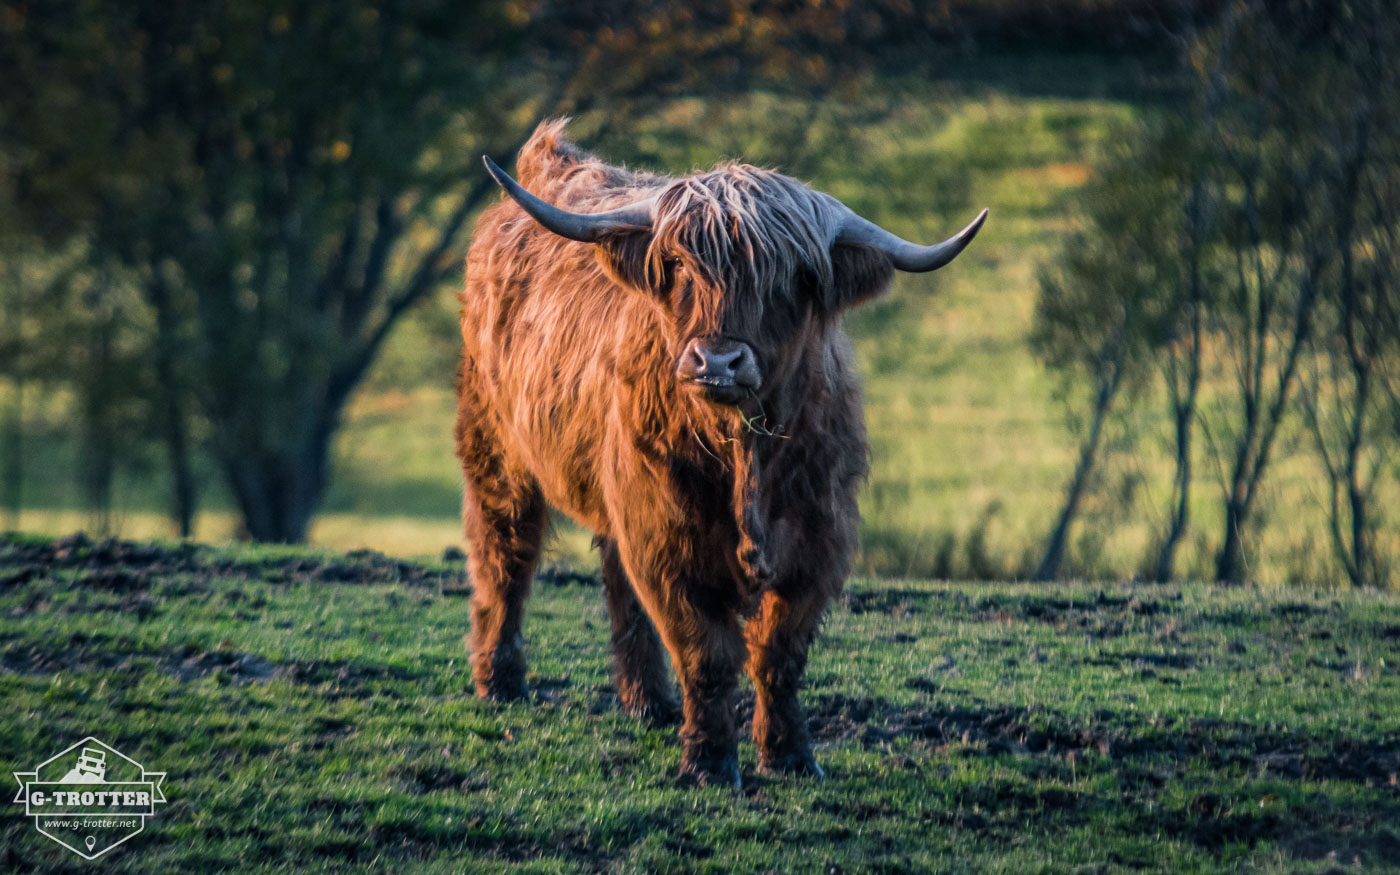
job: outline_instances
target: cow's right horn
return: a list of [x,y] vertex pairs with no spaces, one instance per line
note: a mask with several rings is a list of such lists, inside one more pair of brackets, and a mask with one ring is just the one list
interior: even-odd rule
[[575,213],[555,207],[527,191],[489,157],[484,155],[483,160],[488,171],[495,180],[520,207],[548,230],[566,238],[582,242],[595,242],[611,232],[626,230],[647,230],[653,223],[654,198],[602,213]]
[[912,243],[861,217],[837,201],[843,217],[834,242],[869,246],[885,252],[898,270],[909,272],[925,272],[935,270],[949,263],[967,246],[980,230],[988,215],[988,210],[984,208],[976,218],[957,234],[940,243],[926,246]]

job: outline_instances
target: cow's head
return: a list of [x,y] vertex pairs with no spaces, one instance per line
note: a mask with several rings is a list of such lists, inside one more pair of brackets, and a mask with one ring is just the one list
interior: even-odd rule
[[486,167],[508,195],[545,228],[568,239],[599,245],[604,264],[621,281],[658,298],[671,323],[679,380],[713,402],[736,404],[790,373],[805,341],[825,319],[887,290],[894,269],[924,273],[946,265],[968,245],[986,219],[986,210],[958,234],[939,244],[924,247],[904,240],[862,218],[835,199],[780,174],[746,165],[732,165],[678,179],[633,204],[601,213],[574,213],[554,206],[529,193],[487,157]]

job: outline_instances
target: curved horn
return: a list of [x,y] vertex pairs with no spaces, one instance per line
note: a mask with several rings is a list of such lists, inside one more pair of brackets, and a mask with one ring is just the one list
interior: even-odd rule
[[952,260],[968,245],[984,223],[989,211],[984,208],[978,216],[961,231],[941,243],[925,246],[907,241],[856,214],[842,204],[845,213],[835,240],[836,243],[870,246],[886,253],[897,269],[909,272],[926,272],[941,268]]
[[588,214],[571,212],[554,206],[528,192],[488,156],[482,155],[486,169],[507,194],[527,213],[548,230],[566,238],[582,242],[594,242],[611,232],[622,230],[645,230],[651,227],[653,203],[651,199],[605,212]]

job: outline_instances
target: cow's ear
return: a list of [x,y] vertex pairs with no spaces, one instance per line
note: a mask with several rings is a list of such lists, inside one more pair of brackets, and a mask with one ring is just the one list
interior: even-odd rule
[[597,257],[607,273],[614,281],[644,290],[653,289],[653,280],[648,276],[647,259],[652,235],[647,231],[623,231],[610,234],[596,244]]
[[885,293],[890,287],[894,272],[891,260],[884,252],[869,246],[836,244],[831,250],[833,280],[822,301],[828,312],[837,312],[863,303]]

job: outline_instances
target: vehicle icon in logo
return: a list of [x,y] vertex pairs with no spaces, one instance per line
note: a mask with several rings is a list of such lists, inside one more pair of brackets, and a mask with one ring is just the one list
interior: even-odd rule
[[162,787],[165,772],[148,772],[141,764],[90,735],[27,772],[14,772],[21,786],[14,802],[26,805],[26,815],[33,816],[39,832],[88,860],[94,859],[143,831],[147,818],[155,814],[155,806],[166,802]]

